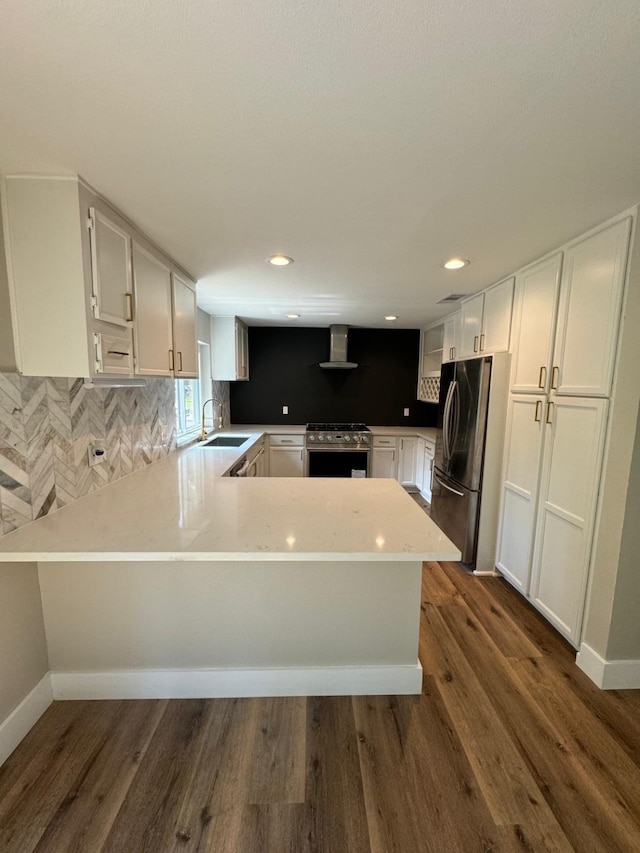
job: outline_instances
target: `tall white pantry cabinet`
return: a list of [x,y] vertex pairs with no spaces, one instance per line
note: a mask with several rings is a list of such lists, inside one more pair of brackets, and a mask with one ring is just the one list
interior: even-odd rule
[[616,346],[631,229],[630,216],[570,244],[568,248],[529,267],[517,275],[511,389],[507,418],[501,515],[496,564],[501,573],[537,607],[575,647],[579,646],[586,592],[609,401],[615,362]]

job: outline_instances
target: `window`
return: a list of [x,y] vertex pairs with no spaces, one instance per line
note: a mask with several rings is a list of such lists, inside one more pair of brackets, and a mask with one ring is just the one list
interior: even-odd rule
[[[199,378],[179,379],[175,381],[176,386],[175,401],[178,441],[196,437],[201,427],[201,418],[202,406],[205,400],[211,397],[211,376],[209,344],[198,341]],[[211,429],[212,421],[211,412],[208,410],[207,425]]]

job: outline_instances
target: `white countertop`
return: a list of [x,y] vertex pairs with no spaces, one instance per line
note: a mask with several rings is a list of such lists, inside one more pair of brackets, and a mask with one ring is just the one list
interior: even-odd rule
[[303,561],[369,560],[400,561],[460,559],[459,551],[395,481],[386,479],[232,478],[219,476],[222,467],[229,464],[223,457],[228,453],[236,459],[264,433],[256,426],[243,447],[226,450],[197,446],[181,450],[1,539],[0,561],[228,560]]

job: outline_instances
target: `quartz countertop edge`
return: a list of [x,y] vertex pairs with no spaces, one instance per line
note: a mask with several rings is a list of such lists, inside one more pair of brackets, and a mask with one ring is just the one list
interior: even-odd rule
[[203,561],[263,562],[366,561],[406,562],[461,559],[459,551],[395,480],[347,478],[231,478],[222,475],[265,433],[255,430],[240,448],[212,449],[198,445],[181,449],[1,538],[0,562],[123,562],[150,561],[166,562]]

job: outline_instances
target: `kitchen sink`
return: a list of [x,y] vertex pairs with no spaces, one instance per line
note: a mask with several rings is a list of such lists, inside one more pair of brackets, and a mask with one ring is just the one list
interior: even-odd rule
[[209,447],[238,447],[248,440],[249,436],[218,436],[205,443],[204,446]]

